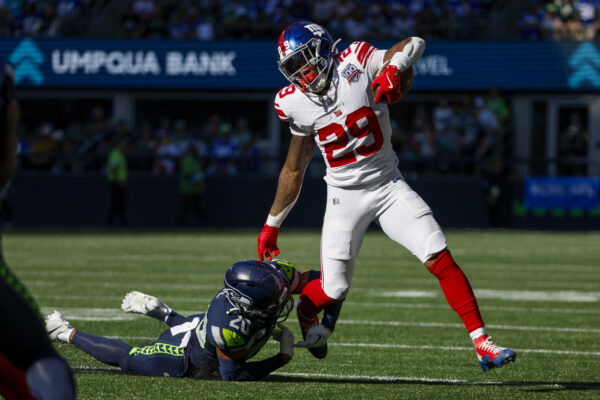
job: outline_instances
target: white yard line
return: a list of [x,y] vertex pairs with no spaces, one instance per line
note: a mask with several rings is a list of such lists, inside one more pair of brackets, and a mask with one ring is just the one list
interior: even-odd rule
[[[457,379],[443,379],[424,377],[388,376],[331,374],[317,373],[287,372],[274,372],[269,375],[285,377],[318,378],[337,379],[341,381],[376,382],[386,382],[393,383],[397,382],[421,384],[457,384],[483,386],[514,386],[554,388],[558,389],[565,388],[582,388],[592,390],[599,389],[600,385],[591,385],[583,383],[579,384],[575,383],[567,385],[556,383],[543,382],[509,381],[480,381]],[[100,371],[113,372],[120,371],[118,367],[103,366],[99,367],[80,365],[71,367],[76,371]]]
[[[520,307],[498,306],[479,306],[483,310],[488,310],[514,312],[521,312],[548,313],[554,314],[558,313],[571,314],[600,314],[600,309],[551,308],[543,307]],[[411,303],[371,302],[345,301],[343,307],[364,307],[371,308],[375,307],[390,308],[421,309],[438,309],[449,310],[449,306],[445,304]],[[117,306],[121,301],[124,296],[86,295],[70,295],[48,294],[40,294],[33,296],[39,300],[73,300],[106,301],[114,302]],[[213,297],[197,297],[161,296],[161,301],[170,302],[209,303]]]
[[[456,323],[419,322],[386,321],[375,321],[353,320],[341,320],[336,323],[338,324],[351,325],[366,325],[389,326],[404,326],[427,327],[452,328],[457,328],[464,329],[464,325]],[[491,329],[508,330],[529,331],[533,331],[537,332],[541,331],[556,332],[584,333],[600,333],[600,329],[584,328],[573,328],[551,327],[520,326],[508,325],[494,325],[490,324],[485,326]]]
[[[563,308],[528,307],[489,306],[480,306],[480,309],[485,310],[520,312],[555,313],[578,314],[600,314],[600,310],[596,309],[585,309]],[[376,307],[389,308],[426,309],[441,309],[448,310],[450,305],[444,304],[410,303],[390,303],[368,302],[360,302],[344,301],[344,307],[350,306],[355,307],[364,307],[371,308]]]
[[[566,291],[512,290],[475,289],[475,296],[479,299],[490,299],[520,301],[537,301],[560,302],[596,302],[600,301],[600,292],[594,291],[587,292],[570,290]],[[367,289],[370,296],[410,298],[435,297],[441,296],[441,291],[437,290],[433,291],[415,290],[386,291],[385,289]]]
[[[59,311],[68,319],[74,321],[80,320],[89,321],[115,321],[128,320],[145,317],[138,314],[130,314],[122,312],[120,309],[106,308],[71,308],[69,307],[63,308],[58,307]],[[424,327],[429,328],[455,328],[464,329],[464,325],[459,323],[421,322],[387,321],[349,320],[341,319],[336,324],[345,325],[363,325],[386,326]],[[541,331],[550,332],[589,333],[597,334],[600,333],[600,329],[588,328],[554,327],[532,326],[508,325],[497,325],[491,324],[486,326],[491,329],[504,330],[530,331],[537,332]],[[183,315],[189,315],[199,313],[204,311],[177,310]],[[41,310],[44,315],[52,312],[56,308],[52,307],[42,307]]]

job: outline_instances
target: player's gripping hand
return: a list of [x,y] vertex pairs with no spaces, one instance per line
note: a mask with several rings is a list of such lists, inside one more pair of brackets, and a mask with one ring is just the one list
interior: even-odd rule
[[297,342],[294,347],[301,347],[310,348],[322,346],[326,343],[328,338],[332,333],[330,329],[321,324],[319,324],[310,328],[306,334],[305,340]]
[[123,299],[121,307],[124,312],[141,314],[149,316],[159,320],[165,322],[172,310],[165,304],[157,298],[137,291],[133,291],[128,293],[127,293]]
[[390,105],[396,103],[402,99],[403,95],[401,91],[401,71],[396,65],[388,64],[383,69],[383,71],[376,76],[372,83],[371,88],[374,94],[374,101],[379,104],[385,98]]
[[289,356],[289,360],[286,356],[286,363],[293,358],[294,348],[294,339],[293,335],[287,327],[279,323],[278,324],[278,328],[273,331],[272,335],[274,339],[280,342],[280,353]]
[[264,260],[264,256],[266,255],[267,260],[271,261],[273,256],[277,256],[280,252],[277,245],[277,238],[279,230],[278,228],[270,226],[265,223],[263,228],[257,239],[257,248],[259,260],[262,261]]

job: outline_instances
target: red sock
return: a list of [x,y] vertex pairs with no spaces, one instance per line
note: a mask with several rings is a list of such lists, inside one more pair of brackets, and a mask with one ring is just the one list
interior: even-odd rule
[[308,321],[311,321],[326,306],[335,300],[326,295],[321,286],[321,279],[314,279],[305,286],[300,296],[300,302],[298,306],[298,311],[300,315]]
[[33,396],[30,393],[25,377],[25,373],[20,369],[11,364],[1,353],[0,356],[0,395],[9,400],[15,399],[30,400],[34,400]]
[[429,270],[432,274],[438,278],[440,285],[449,305],[457,312],[468,332],[485,326],[484,325],[477,302],[472,289],[466,277],[458,265],[456,264],[448,250],[444,250],[436,259]]

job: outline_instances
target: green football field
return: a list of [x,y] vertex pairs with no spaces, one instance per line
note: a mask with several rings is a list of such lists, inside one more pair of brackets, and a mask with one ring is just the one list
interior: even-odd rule
[[[237,383],[129,376],[99,362],[69,344],[56,347],[74,370],[80,399],[400,399],[463,399],[538,398],[581,399],[600,398],[600,233],[452,232],[446,234],[451,251],[469,278],[477,296],[489,332],[497,344],[514,349],[518,354],[516,362],[486,373],[480,370],[472,344],[461,322],[447,304],[436,280],[413,256],[379,232],[369,232],[364,241],[352,285],[335,332],[330,339],[328,358],[317,361],[305,349],[297,349],[293,361],[261,382]],[[234,261],[255,257],[256,232],[214,232],[192,233],[5,233],[3,243],[6,261],[34,295],[45,315],[55,309],[61,311],[78,330],[119,338],[135,346],[151,342],[167,327],[147,317],[124,314],[120,309],[121,299],[128,291],[137,290],[157,296],[183,315],[204,311],[212,296],[222,287],[224,270]],[[319,232],[282,231],[279,241],[281,256],[300,267],[319,267]],[[269,342],[257,356],[257,360],[278,353],[278,344]],[[296,337],[300,336],[294,312],[286,323]]]

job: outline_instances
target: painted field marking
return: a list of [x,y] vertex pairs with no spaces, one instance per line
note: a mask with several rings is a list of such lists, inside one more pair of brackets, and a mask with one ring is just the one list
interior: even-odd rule
[[[378,382],[401,383],[430,384],[455,384],[485,386],[512,386],[535,387],[541,387],[561,389],[582,389],[595,390],[600,389],[600,385],[583,383],[575,383],[565,384],[531,381],[533,382],[521,381],[479,381],[456,379],[444,379],[421,377],[387,376],[359,375],[328,374],[318,373],[284,372],[274,372],[269,375],[275,376],[309,378],[318,378],[337,379],[341,381],[365,381]],[[92,366],[81,365],[77,366],[72,366],[72,370],[79,371],[120,372],[120,368],[108,366]]]
[[[560,302],[596,302],[600,301],[600,292],[562,291],[542,291],[520,290],[503,290],[480,289],[474,290],[475,296],[479,299],[493,299],[519,301],[537,301]],[[432,291],[424,291],[420,290],[408,291],[390,291],[371,289],[369,294],[372,296],[385,297],[437,297],[441,295],[440,290]]]
[[[66,318],[74,321],[78,320],[93,321],[111,321],[128,320],[145,317],[142,315],[122,312],[121,310],[109,308],[63,308],[60,310]],[[464,325],[457,323],[419,322],[385,321],[351,320],[339,320],[337,324],[349,325],[397,326],[416,327],[455,328],[464,329]],[[487,325],[488,328],[493,329],[503,330],[561,332],[576,333],[600,333],[600,329],[590,328],[545,327],[535,326],[503,325]],[[51,307],[42,307],[42,314],[50,314],[55,308]],[[182,310],[181,315],[190,315],[200,313],[197,311]]]
[[[543,307],[520,307],[498,306],[480,306],[480,310],[487,310],[517,312],[551,313],[578,314],[600,314],[600,309],[551,308]],[[376,307],[394,308],[417,309],[439,309],[448,310],[449,306],[445,304],[411,303],[370,302],[362,302],[344,301],[344,307],[365,307],[369,308]],[[34,296],[37,300],[80,300],[107,301],[114,302],[117,306],[121,301],[123,296],[84,295],[39,294]],[[161,299],[166,302],[208,303],[212,300],[212,297],[197,297],[161,296]]]

